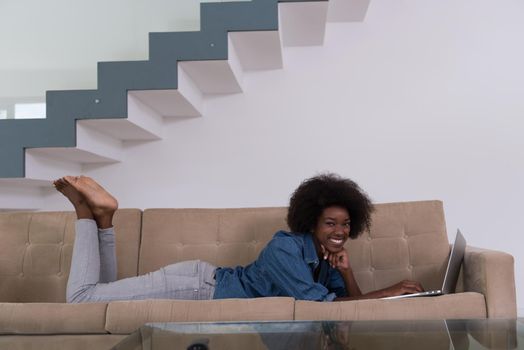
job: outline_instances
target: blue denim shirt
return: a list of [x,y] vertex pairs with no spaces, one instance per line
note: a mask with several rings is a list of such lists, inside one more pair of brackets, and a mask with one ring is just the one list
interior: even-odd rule
[[[274,235],[272,239],[261,252],[257,260],[245,267],[227,268],[218,268],[216,272],[216,287],[213,299],[234,298],[246,298],[280,296],[286,296],[293,297],[298,300],[327,301],[332,301],[337,297],[347,296],[344,282],[338,270],[331,268],[326,260],[319,261],[311,233],[297,234],[280,231]],[[318,281],[314,281],[314,270],[320,265]]]

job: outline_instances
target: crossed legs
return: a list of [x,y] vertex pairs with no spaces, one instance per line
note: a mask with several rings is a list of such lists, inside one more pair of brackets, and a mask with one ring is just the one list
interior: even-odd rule
[[102,187],[91,178],[83,176],[66,176],[54,182],[56,189],[69,199],[75,209],[77,216],[75,240],[66,294],[68,302],[104,302],[116,300],[128,300],[161,298],[184,299],[209,299],[213,297],[214,287],[214,273],[216,268],[211,264],[197,260],[181,262],[164,267],[158,270],[144,275],[117,280],[116,260],[114,238],[114,231],[112,225],[113,216],[118,206],[117,200]]
[[67,176],[54,181],[55,188],[69,199],[75,209],[78,221],[76,223],[76,235],[70,274],[67,287],[67,301],[79,300],[81,295],[87,293],[88,288],[94,284],[111,282],[117,279],[117,269],[115,247],[115,238],[112,223],[113,216],[118,206],[116,199],[90,178],[82,176],[77,177]]

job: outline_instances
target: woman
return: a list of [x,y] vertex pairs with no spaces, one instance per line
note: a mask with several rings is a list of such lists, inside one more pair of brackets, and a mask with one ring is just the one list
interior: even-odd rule
[[370,227],[373,207],[370,200],[355,182],[332,174],[325,174],[306,180],[296,189],[291,198],[287,218],[288,224],[292,232],[279,231],[261,252],[256,261],[245,267],[227,268],[217,267],[199,260],[176,263],[144,275],[116,281],[116,262],[112,218],[118,206],[117,200],[91,178],[67,176],[54,181],[55,188],[70,200],[77,214],[76,235],[67,290],[67,302],[102,302],[116,300],[150,299],[154,298],[197,299],[246,298],[276,296],[290,296],[300,300],[335,301],[383,297],[423,291],[419,282],[403,281],[385,289],[363,294],[356,283],[344,245],[348,238],[355,238]]

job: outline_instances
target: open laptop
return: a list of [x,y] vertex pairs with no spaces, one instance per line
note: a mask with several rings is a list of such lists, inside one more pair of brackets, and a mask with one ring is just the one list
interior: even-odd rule
[[443,283],[442,289],[438,290],[434,290],[410,294],[381,298],[382,299],[395,299],[425,296],[435,296],[452,293],[455,289],[464,255],[466,246],[466,240],[458,229],[457,232],[456,237],[451,251]]

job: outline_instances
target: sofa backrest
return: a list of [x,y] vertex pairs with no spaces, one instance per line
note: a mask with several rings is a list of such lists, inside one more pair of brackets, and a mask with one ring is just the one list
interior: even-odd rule
[[[287,208],[244,208],[240,209],[149,209],[142,212],[136,209],[120,209],[114,217],[118,263],[118,278],[136,276],[175,262],[193,259],[206,260],[218,266],[246,265],[254,260],[276,231],[288,228],[285,221]],[[449,252],[442,202],[438,201],[421,201],[396,203],[376,204],[371,231],[347,242],[347,247],[356,278],[363,292],[383,288],[404,279],[420,280],[426,289],[440,288]],[[27,212],[0,213],[0,302],[65,302],[65,290],[71,259],[75,217],[72,212]]]
[[[0,214],[0,302],[65,302],[65,289],[69,272],[74,238],[74,230],[75,216],[73,212],[9,212]],[[135,276],[137,272],[141,221],[141,211],[136,209],[117,210],[114,220],[115,227],[117,232],[116,242],[118,261],[118,274],[119,278]]]
[[[174,262],[195,259],[205,260],[218,266],[228,266],[245,265],[253,261],[277,230],[288,229],[285,220],[287,208],[245,208],[243,209],[149,209],[144,211],[139,264],[139,274],[147,273]],[[449,251],[442,202],[438,201],[411,202],[376,204],[370,233],[365,233],[355,240],[348,241],[347,246],[356,278],[363,292],[383,288],[404,279],[419,280],[426,289],[440,288]]]
[[442,201],[418,201],[395,203],[377,204],[372,220],[372,226],[369,233],[364,233],[356,239],[348,242],[347,246],[355,276],[360,288],[364,292],[385,288],[404,279],[420,281],[426,290],[441,289],[450,249],[447,236]]
[[207,261],[218,266],[228,266],[245,265],[253,261],[271,238],[276,231],[283,229],[288,229],[285,220],[286,208],[241,208],[239,209],[146,209],[143,214],[142,240],[140,249],[139,274],[150,272],[164,266],[175,262],[198,259]]

